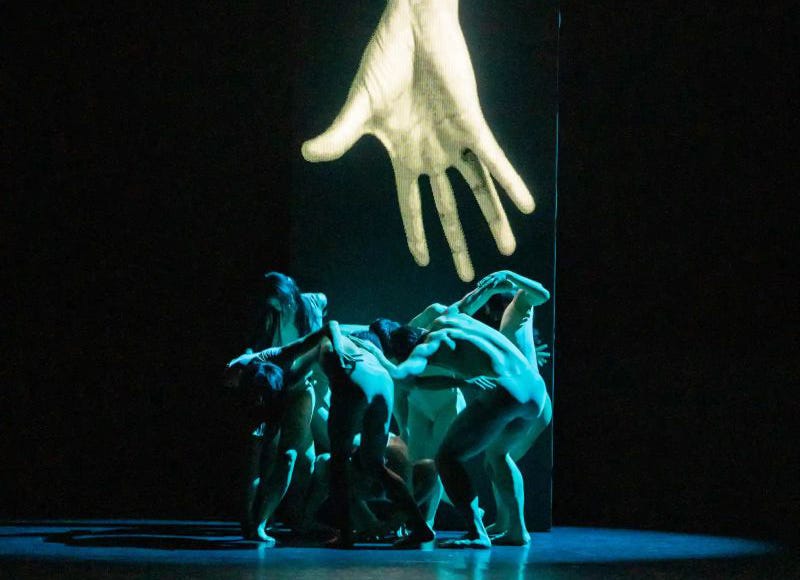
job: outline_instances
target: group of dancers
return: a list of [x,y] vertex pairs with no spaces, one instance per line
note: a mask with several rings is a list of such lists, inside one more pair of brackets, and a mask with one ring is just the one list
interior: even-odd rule
[[[468,530],[462,538],[438,543],[441,548],[489,548],[492,544],[525,545],[531,540],[525,526],[523,478],[515,462],[526,453],[552,420],[552,405],[538,368],[550,354],[534,343],[534,308],[549,300],[549,293],[541,284],[510,271],[499,271],[483,278],[472,291],[450,306],[435,303],[405,324],[381,318],[366,326],[325,321],[327,299],[323,294],[301,293],[292,278],[273,271],[264,276],[267,288],[265,319],[247,352],[228,363],[226,381],[246,401],[248,429],[252,428],[243,497],[242,536],[275,545],[270,529],[279,514],[281,523],[301,533],[331,531],[330,547],[351,547],[357,540],[394,534],[396,547],[413,548],[434,540],[433,522],[441,500],[446,499],[464,516]],[[497,505],[496,522],[486,528],[475,485],[466,469],[466,462],[482,453]]]

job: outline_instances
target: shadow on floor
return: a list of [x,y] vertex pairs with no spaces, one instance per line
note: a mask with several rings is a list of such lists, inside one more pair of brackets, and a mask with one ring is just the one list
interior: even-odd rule
[[258,543],[226,538],[212,538],[182,537],[181,533],[145,531],[127,528],[97,531],[73,530],[53,534],[45,536],[44,541],[48,543],[57,543],[72,547],[119,548],[140,548],[170,550],[241,550],[257,548]]
[[[144,523],[125,525],[99,529],[75,529],[53,533],[43,533],[7,534],[0,537],[32,538],[41,537],[45,543],[55,543],[70,547],[85,548],[139,548],[163,550],[252,550],[261,547],[262,543],[258,541],[246,540],[240,537],[238,526],[225,524],[163,524]],[[296,548],[302,547],[315,548],[323,547],[325,541],[331,537],[325,533],[300,535],[285,528],[271,529],[269,534],[276,538],[278,546]],[[386,540],[357,544],[358,549],[374,550],[391,549],[391,538]]]

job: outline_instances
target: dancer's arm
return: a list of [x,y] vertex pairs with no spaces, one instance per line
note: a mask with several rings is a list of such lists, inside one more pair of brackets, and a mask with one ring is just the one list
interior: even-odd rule
[[[305,375],[319,358],[319,347],[326,339],[330,341],[332,349],[339,357],[344,368],[355,364],[355,359],[343,352],[341,332],[337,321],[329,321],[320,329],[282,347],[267,349],[253,355],[256,359],[266,362],[271,362],[281,367],[287,375],[285,384],[293,384]],[[248,355],[244,355],[230,364],[233,365]]]
[[472,316],[477,311],[485,305],[492,296],[501,290],[488,286],[483,287],[479,286],[471,291],[458,301],[452,304],[448,310],[459,312]]
[[436,318],[450,312],[460,312],[471,316],[486,304],[491,297],[495,294],[517,289],[522,290],[531,306],[537,306],[547,301],[550,297],[549,293],[541,284],[510,271],[501,271],[489,275],[480,281],[477,287],[449,307],[439,303],[432,304],[410,321],[409,326],[428,329]]
[[408,326],[425,329],[429,329],[433,321],[440,316],[446,313],[447,309],[445,305],[438,303],[434,303],[429,306],[422,312],[409,321]]
[[448,330],[440,330],[427,335],[424,342],[416,346],[405,361],[397,365],[388,360],[381,350],[367,341],[361,341],[361,347],[374,355],[378,361],[388,372],[393,379],[402,380],[420,376],[425,370],[431,357],[437,352],[443,343],[452,349],[456,348],[455,343],[447,334]]
[[438,375],[425,376],[417,377],[414,382],[414,388],[431,391],[452,389],[453,388],[468,388],[480,391],[493,390],[497,388],[497,379],[486,376],[480,376],[467,379],[436,374]]
[[340,324],[340,330],[342,333],[347,335],[360,332],[369,331],[369,325],[353,324]]
[[483,278],[478,284],[476,290],[483,288],[493,288],[497,291],[504,291],[510,289],[520,289],[529,305],[535,307],[547,302],[550,298],[550,293],[543,285],[538,282],[520,275],[509,270],[502,270],[489,275]]
[[408,324],[410,326],[429,330],[432,324],[435,319],[450,312],[461,312],[470,315],[472,315],[483,306],[496,291],[495,288],[485,287],[483,288],[475,288],[458,301],[448,307],[440,303],[434,303],[427,307],[424,311],[413,318]]

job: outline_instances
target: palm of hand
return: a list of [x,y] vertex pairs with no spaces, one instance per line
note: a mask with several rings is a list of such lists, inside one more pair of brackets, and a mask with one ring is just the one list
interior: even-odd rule
[[418,265],[425,266],[430,261],[422,218],[418,177],[424,174],[429,176],[436,205],[459,277],[468,282],[475,277],[457,210],[454,193],[445,172],[450,166],[458,169],[470,186],[489,225],[499,251],[506,255],[513,253],[516,243],[491,175],[495,177],[518,208],[526,214],[534,210],[534,199],[499,147],[481,112],[474,75],[466,45],[458,23],[457,0],[390,0],[378,26],[364,54],[344,107],[326,132],[303,144],[303,156],[310,161],[334,160],[341,156],[364,134],[374,134],[387,149],[395,174],[398,199],[409,249]]

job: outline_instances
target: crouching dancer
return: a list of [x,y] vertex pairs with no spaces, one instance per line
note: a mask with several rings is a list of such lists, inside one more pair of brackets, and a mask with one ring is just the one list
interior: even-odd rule
[[[382,484],[363,470],[360,458],[360,433],[354,442],[354,450],[348,466],[348,480],[354,483],[349,487],[351,518],[357,542],[385,543],[389,539],[406,535],[409,514],[398,509],[397,504],[390,501]],[[421,510],[424,503],[430,500],[439,484],[433,459],[420,460],[412,463],[406,443],[399,437],[390,433],[385,454],[385,461],[389,469],[403,479]],[[308,501],[309,509],[315,513],[319,511],[322,523],[330,522],[334,509],[330,502],[325,502],[329,485],[329,472],[330,454],[318,456],[314,474],[314,493],[310,494]]]
[[336,322],[331,321],[318,331],[283,347],[271,348],[256,354],[243,355],[230,363],[231,368],[247,365],[255,360],[275,366],[280,371],[273,374],[285,384],[293,384],[295,377],[302,376],[315,361],[319,360],[330,382],[331,400],[328,427],[331,448],[330,471],[330,494],[333,505],[337,508],[336,519],[339,535],[330,545],[334,547],[352,547],[353,541],[350,508],[352,483],[349,479],[347,465],[353,451],[352,443],[355,435],[361,433],[359,460],[363,471],[380,481],[390,498],[407,515],[410,534],[396,543],[396,547],[415,547],[434,538],[433,530],[427,525],[403,479],[387,467],[384,460],[393,402],[393,380],[373,355],[342,335]]
[[477,492],[464,465],[468,460],[491,448],[494,454],[504,458],[494,465],[493,481],[510,513],[502,543],[522,545],[528,543],[530,538],[524,523],[524,497],[522,476],[509,453],[533,432],[540,433],[550,420],[548,395],[535,363],[530,360],[502,333],[452,308],[430,324],[431,332],[424,336],[405,361],[396,366],[375,348],[373,353],[396,380],[415,379],[420,387],[427,377],[438,380],[448,377],[454,381],[486,389],[456,417],[445,436],[436,457],[436,464],[447,494],[468,522],[468,533],[460,539],[442,543],[442,547],[490,548],[491,542],[482,521]]

